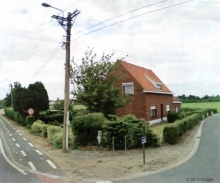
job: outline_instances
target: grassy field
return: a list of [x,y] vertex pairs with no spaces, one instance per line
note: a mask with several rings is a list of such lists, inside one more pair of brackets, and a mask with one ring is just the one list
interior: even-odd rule
[[210,102],[208,103],[182,103],[181,106],[183,108],[187,107],[194,108],[217,108],[219,114],[220,110],[220,102]]

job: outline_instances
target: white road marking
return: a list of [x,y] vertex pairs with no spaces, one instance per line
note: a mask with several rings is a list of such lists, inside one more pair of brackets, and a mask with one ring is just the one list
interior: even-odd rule
[[28,140],[24,137],[22,138],[26,141]]
[[40,155],[44,154],[42,153],[38,150],[35,151]]
[[27,154],[23,151],[19,151],[21,152],[23,156],[27,156]]
[[52,168],[57,169],[57,168],[50,160],[46,160]]
[[21,133],[17,133],[21,136],[23,135]]
[[28,163],[32,169],[33,170],[37,170],[33,163],[32,162],[28,162]]
[[12,134],[8,134],[11,136],[12,136]]
[[12,139],[15,143],[16,140],[13,138]]
[[17,142],[16,145],[19,149],[20,147],[20,146]]
[[34,145],[29,142],[28,144],[32,147],[34,147],[32,146]]
[[0,138],[0,149],[2,154],[7,162],[13,167],[24,175],[27,175],[27,173],[23,170],[11,162],[8,158],[5,153],[5,150],[3,148],[2,142]]

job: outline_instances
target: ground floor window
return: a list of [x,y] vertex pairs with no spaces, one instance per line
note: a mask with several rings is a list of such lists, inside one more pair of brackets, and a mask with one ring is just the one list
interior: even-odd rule
[[156,117],[156,106],[151,106],[151,117]]
[[166,113],[168,114],[170,111],[170,105],[166,105]]

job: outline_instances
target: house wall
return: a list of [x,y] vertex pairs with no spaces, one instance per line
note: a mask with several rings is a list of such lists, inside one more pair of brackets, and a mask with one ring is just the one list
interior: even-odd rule
[[130,103],[124,107],[122,108],[117,109],[117,115],[119,116],[123,116],[128,114],[132,114],[136,116],[138,118],[146,118],[146,114],[145,110],[146,106],[145,97],[143,94],[143,89],[137,81],[126,71],[125,70],[126,79],[125,77],[123,81],[124,82],[119,83],[119,87],[121,87],[121,94],[123,94],[123,92],[122,83],[129,83],[133,82],[134,84],[134,95],[130,95]]
[[[144,118],[148,121],[151,121],[157,119],[162,119],[166,117],[167,117],[167,112],[166,107],[168,104],[170,108],[170,112],[172,112],[172,95],[170,94],[159,94],[151,93],[147,93],[145,94],[146,98],[146,105],[147,103],[146,110],[146,118]],[[156,116],[154,117],[151,116],[151,106],[156,106]]]
[[172,112],[180,112],[181,110],[181,103],[173,103],[172,107],[173,105]]

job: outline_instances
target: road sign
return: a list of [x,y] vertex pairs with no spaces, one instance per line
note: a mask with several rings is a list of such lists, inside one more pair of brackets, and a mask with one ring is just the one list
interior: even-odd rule
[[145,144],[147,140],[146,141],[146,137],[142,137],[142,144]]
[[34,109],[33,108],[29,108],[28,111],[28,113],[31,117],[34,113]]

